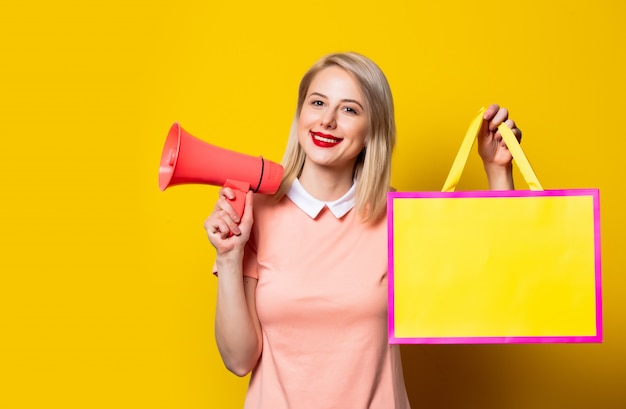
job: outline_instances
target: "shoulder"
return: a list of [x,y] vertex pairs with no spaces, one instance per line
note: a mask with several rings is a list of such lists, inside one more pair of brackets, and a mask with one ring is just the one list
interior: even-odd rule
[[278,199],[276,196],[268,194],[254,193],[253,201],[255,210],[260,211],[265,211],[279,207],[284,205],[284,203],[287,199],[286,195]]
[[272,218],[281,213],[285,212],[289,207],[290,200],[285,196],[277,198],[273,195],[255,193],[253,201],[254,213],[255,222],[263,218]]
[[272,202],[275,202],[276,200],[273,195],[262,194],[258,193],[254,193],[253,201],[255,208],[264,208],[270,206]]

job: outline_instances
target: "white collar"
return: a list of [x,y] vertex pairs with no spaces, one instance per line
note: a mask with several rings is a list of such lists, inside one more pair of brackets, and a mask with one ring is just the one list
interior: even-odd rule
[[331,212],[339,219],[349,212],[355,205],[355,200],[356,184],[353,184],[347,193],[337,200],[330,202],[321,201],[311,195],[302,185],[297,178],[295,179],[286,195],[297,206],[313,219],[317,217],[324,207],[328,207]]

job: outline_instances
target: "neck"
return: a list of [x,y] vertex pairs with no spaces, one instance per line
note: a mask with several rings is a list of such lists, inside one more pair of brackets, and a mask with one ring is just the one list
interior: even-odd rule
[[352,170],[346,171],[338,171],[334,169],[307,166],[305,165],[298,180],[308,192],[319,200],[330,202],[339,199],[349,190],[353,183],[353,177]]

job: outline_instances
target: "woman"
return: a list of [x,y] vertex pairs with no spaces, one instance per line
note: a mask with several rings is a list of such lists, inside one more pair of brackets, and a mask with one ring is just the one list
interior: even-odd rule
[[[226,367],[241,377],[252,371],[245,408],[351,408],[409,408],[398,347],[387,343],[387,247],[386,198],[390,182],[391,157],[395,141],[395,125],[392,96],[386,77],[372,61],[357,53],[339,53],[323,57],[306,73],[301,81],[295,118],[283,163],[285,172],[279,191],[271,197],[247,193],[244,216],[240,221],[228,201],[235,197],[230,189],[223,188],[214,210],[205,223],[205,229],[216,251],[216,269],[219,274],[215,327],[217,344]],[[521,134],[504,108],[492,104],[487,111],[479,139],[479,150],[492,189],[512,189],[511,156],[495,129],[504,120],[520,138]]]

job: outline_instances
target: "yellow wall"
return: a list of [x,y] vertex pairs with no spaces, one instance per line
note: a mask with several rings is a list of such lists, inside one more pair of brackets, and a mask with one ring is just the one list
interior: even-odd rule
[[[297,83],[304,70],[324,52],[354,50],[371,56],[386,72],[394,90],[400,139],[394,162],[394,186],[400,190],[440,190],[469,121],[481,106],[495,101],[509,107],[524,132],[523,147],[545,188],[597,187],[601,190],[605,343],[592,345],[403,346],[407,386],[415,408],[626,408],[626,292],[623,207],[625,82],[624,3],[618,0],[570,1],[513,0],[504,2],[363,0],[359,2],[153,1],[26,1],[4,3],[0,26],[0,116],[2,133],[0,241],[0,408],[240,408],[248,380],[236,378],[223,368],[212,337],[216,279],[209,274],[214,255],[201,227],[216,198],[216,187],[184,186],[160,192],[157,186],[158,160],[167,129],[176,120],[198,137],[227,148],[280,160],[295,103]],[[478,189],[486,187],[476,159],[469,164],[459,188]]]

